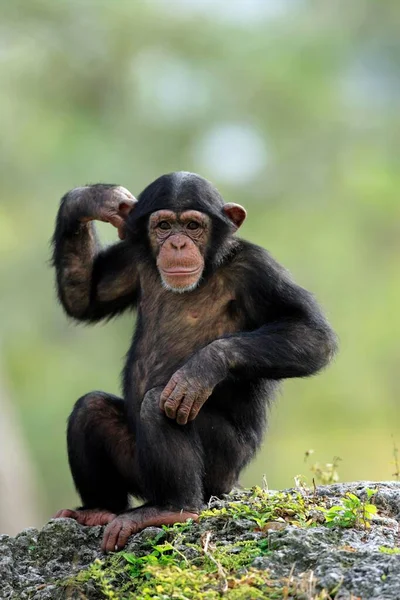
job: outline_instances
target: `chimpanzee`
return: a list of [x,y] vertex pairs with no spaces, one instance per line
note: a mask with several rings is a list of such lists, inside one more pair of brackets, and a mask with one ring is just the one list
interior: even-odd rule
[[[70,517],[85,525],[107,524],[102,545],[104,551],[118,550],[125,545],[129,536],[145,527],[197,519],[200,508],[210,497],[228,493],[261,444],[266,423],[266,410],[281,378],[310,376],[326,365],[336,349],[335,336],[310,293],[293,283],[287,272],[262,248],[234,236],[247,214],[242,206],[225,202],[212,184],[194,173],[176,172],[159,177],[135,199],[124,187],[104,183],[73,189],[62,198],[53,239],[53,262],[56,269],[59,300],[67,314],[79,321],[95,322],[137,307],[137,324],[123,374],[123,399],[100,391],[92,391],[78,400],[69,419],[67,437],[70,469],[83,506],[75,510],[60,510],[56,517]],[[104,249],[99,246],[93,220],[107,221],[117,228],[121,241]],[[128,494],[145,500],[144,506],[134,509],[129,508]]]

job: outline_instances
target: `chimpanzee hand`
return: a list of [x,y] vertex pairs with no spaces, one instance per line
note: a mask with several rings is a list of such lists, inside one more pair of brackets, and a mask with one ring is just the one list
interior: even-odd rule
[[214,367],[207,361],[202,365],[201,361],[194,358],[180,369],[175,372],[161,394],[160,401],[160,407],[170,419],[176,419],[178,424],[183,425],[195,419],[203,405],[212,393],[214,388],[225,376],[219,366],[214,363]]
[[97,220],[110,223],[117,228],[120,239],[124,239],[125,235],[125,222],[128,215],[130,213],[137,201],[133,195],[125,188],[121,186],[115,186],[103,184],[96,184],[96,185],[73,189],[68,195],[68,207],[64,207],[70,212],[72,211],[78,220],[83,223],[94,220]]

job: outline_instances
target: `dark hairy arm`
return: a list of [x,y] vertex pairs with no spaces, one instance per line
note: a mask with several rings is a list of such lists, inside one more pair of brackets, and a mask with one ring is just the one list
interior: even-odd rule
[[249,332],[244,332],[217,340],[210,345],[210,355],[217,354],[223,374],[231,374],[247,378],[257,378],[280,379],[313,375],[328,364],[336,350],[336,337],[325,319],[312,295],[302,288],[288,281],[281,280],[274,291],[272,302],[280,303],[275,307],[271,306],[271,315],[261,327]]
[[248,244],[231,273],[237,283],[237,298],[238,308],[246,317],[250,325],[248,330],[222,337],[212,342],[192,356],[187,363],[172,376],[161,397],[161,405],[167,414],[182,424],[196,417],[201,407],[211,394],[215,386],[229,376],[251,379],[279,379],[312,375],[328,364],[336,350],[336,336],[321,311],[312,294],[294,283],[284,268],[274,261],[265,250]]
[[336,350],[336,337],[312,294],[292,281],[290,274],[264,250],[255,246],[248,245],[241,265],[239,261],[237,279],[240,284],[238,299],[242,309],[252,323],[251,330],[238,333],[217,340],[210,345],[210,353],[219,356],[218,362],[223,364],[224,373],[249,378],[258,378],[279,379],[312,375],[328,364]]
[[97,184],[72,190],[62,198],[56,221],[56,226],[53,238],[53,264],[56,270],[56,279],[58,296],[63,307],[68,315],[80,320],[93,321],[112,316],[133,305],[136,299],[138,288],[138,278],[131,245],[122,241],[102,250],[97,237],[94,220],[99,220],[111,223],[117,228],[120,238],[124,239],[124,226],[125,220],[136,201],[126,189],[119,186],[107,184]]

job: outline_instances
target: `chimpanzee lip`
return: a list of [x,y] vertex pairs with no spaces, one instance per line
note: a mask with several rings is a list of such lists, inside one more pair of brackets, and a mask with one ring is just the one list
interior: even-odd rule
[[201,269],[199,268],[192,269],[178,268],[174,268],[170,269],[167,270],[163,269],[162,268],[163,273],[167,275],[189,275],[198,273]]

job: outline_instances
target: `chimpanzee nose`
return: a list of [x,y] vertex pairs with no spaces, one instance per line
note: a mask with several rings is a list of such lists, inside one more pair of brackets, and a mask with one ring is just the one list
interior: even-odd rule
[[170,240],[171,245],[174,250],[182,250],[186,245],[186,240],[181,238],[176,238]]

